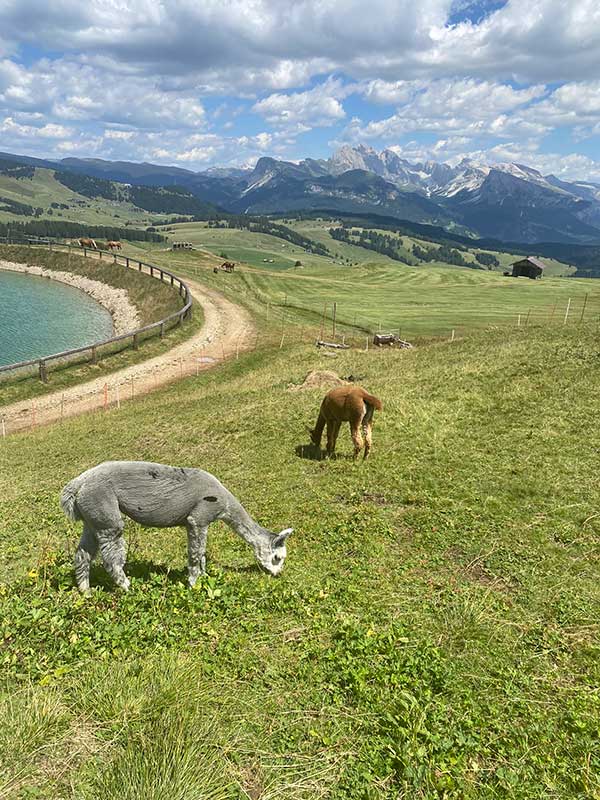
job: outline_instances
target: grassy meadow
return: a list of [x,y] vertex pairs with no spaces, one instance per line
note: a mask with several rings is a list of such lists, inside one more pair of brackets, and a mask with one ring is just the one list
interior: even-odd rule
[[[587,798],[600,796],[598,615],[600,604],[597,390],[600,373],[596,324],[481,331],[453,343],[433,341],[411,351],[347,351],[329,359],[308,345],[275,345],[121,407],[4,440],[0,446],[0,667],[1,673],[0,798],[163,800],[480,798]],[[128,522],[130,593],[120,595],[96,566],[91,597],[79,597],[73,587],[70,562],[80,530],[60,513],[58,498],[63,483],[101,460],[149,459],[216,473],[262,524],[274,530],[293,525],[285,569],[278,580],[261,574],[248,547],[220,523],[209,530],[208,574],[192,592],[185,585],[185,533],[145,529]],[[353,464],[348,430],[341,431],[336,460],[312,460],[308,455],[305,425],[313,425],[323,390],[291,391],[314,368],[353,374],[385,404],[376,416],[372,459]]]
[[[195,243],[198,249],[193,251],[169,251],[167,244],[128,243],[125,251],[133,255],[140,253],[183,274],[197,277],[250,307],[264,325],[277,323],[295,326],[295,337],[304,328],[306,341],[323,327],[331,336],[333,303],[337,304],[337,333],[349,337],[380,330],[399,332],[404,337],[449,337],[453,328],[457,336],[471,330],[496,326],[512,327],[550,323],[563,320],[570,297],[569,323],[596,319],[600,313],[600,284],[592,280],[547,276],[537,281],[502,276],[502,272],[453,267],[434,263],[412,267],[344,243],[332,242],[361,251],[363,259],[360,263],[342,264],[320,256],[305,254],[285,241],[287,256],[278,255],[273,248],[281,248],[282,240],[245,231],[206,228],[199,224],[181,224],[178,233],[168,233],[172,240],[187,240]],[[252,260],[238,262],[235,274],[213,276],[214,254],[225,253],[229,259],[237,259],[236,253],[250,247],[253,240],[257,242]],[[302,260],[303,267],[293,267],[295,259]],[[275,264],[265,263],[263,258],[276,258]]]
[[[55,177],[53,170],[36,168],[33,178],[18,178],[8,175],[0,175],[0,222],[24,222],[31,221],[32,217],[15,214],[2,207],[2,198],[42,209],[41,219],[66,220],[95,225],[122,226],[127,222],[139,227],[151,225],[153,221],[162,220],[168,221],[170,215],[148,212],[135,206],[129,202],[108,200],[101,197],[90,198],[79,194],[61,183]],[[52,202],[60,207],[52,207]]]

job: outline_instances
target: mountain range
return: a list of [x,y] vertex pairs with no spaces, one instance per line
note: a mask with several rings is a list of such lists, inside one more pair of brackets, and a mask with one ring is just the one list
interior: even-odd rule
[[48,168],[64,170],[99,178],[142,186],[180,186],[200,200],[230,212],[259,214],[303,210],[319,210],[376,213],[410,221],[437,225],[458,233],[524,243],[542,242],[600,243],[600,184],[589,182],[568,182],[518,163],[484,164],[467,158],[455,165],[433,161],[413,163],[401,157],[392,148],[379,151],[361,145],[342,147],[328,159],[310,159],[294,162],[265,157],[259,159],[253,168],[212,168],[200,173],[181,168],[144,163],[67,158],[55,162],[5,154],[0,157]]

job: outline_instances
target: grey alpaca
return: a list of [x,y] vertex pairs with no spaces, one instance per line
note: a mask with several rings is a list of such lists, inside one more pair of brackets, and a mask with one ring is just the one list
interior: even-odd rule
[[83,531],[74,560],[76,582],[81,592],[89,590],[90,564],[99,549],[105,568],[119,587],[126,591],[131,583],[125,574],[126,544],[123,535],[124,524],[121,513],[145,526],[162,527],[186,526],[188,540],[188,582],[193,587],[200,575],[205,574],[207,533],[208,524],[216,520],[223,520],[253,548],[255,556],[262,568],[274,576],[281,571],[286,555],[286,540],[293,529],[286,529],[276,535],[255,522],[236,498],[210,473],[194,468],[179,468],[150,462],[116,461],[102,463],[84,472],[64,487],[60,500],[62,511],[73,521],[84,521]]

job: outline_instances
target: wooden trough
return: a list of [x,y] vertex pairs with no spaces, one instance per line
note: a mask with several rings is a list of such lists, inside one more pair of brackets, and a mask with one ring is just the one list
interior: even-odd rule
[[397,335],[389,333],[375,333],[373,339],[373,344],[380,347],[383,346],[397,346],[401,348],[412,348],[413,344],[401,339]]

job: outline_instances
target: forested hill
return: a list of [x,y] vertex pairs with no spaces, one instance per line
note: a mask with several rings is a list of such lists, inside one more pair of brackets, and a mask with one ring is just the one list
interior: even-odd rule
[[64,171],[55,171],[55,179],[73,191],[85,197],[92,198],[99,198],[120,202],[129,202],[141,209],[157,213],[211,216],[217,216],[217,210],[214,206],[199,199],[182,187],[176,186],[153,187],[125,184],[77,173]]

